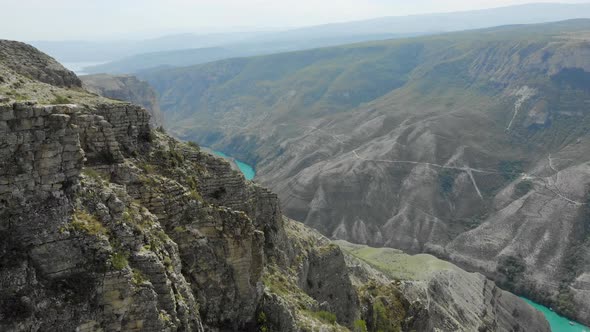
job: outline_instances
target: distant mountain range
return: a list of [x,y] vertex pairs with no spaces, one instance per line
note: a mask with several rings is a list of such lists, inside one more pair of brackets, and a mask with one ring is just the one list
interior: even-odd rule
[[231,58],[262,55],[322,47],[333,46],[370,40],[380,40],[401,37],[408,37],[414,35],[371,34],[367,35],[337,36],[320,38],[312,37],[297,39],[292,39],[246,42],[224,45],[217,47],[186,49],[139,54],[103,64],[85,67],[84,71],[88,73],[112,73],[116,74],[127,73],[134,73],[159,67],[176,67],[187,66]]
[[201,35],[197,34],[181,34],[146,40],[101,42],[85,41],[48,42],[44,41],[31,42],[33,45],[63,62],[109,62],[105,64],[86,68],[85,73],[130,73],[161,66],[186,66],[228,58],[258,55],[299,50],[350,43],[421,35],[513,24],[539,23],[578,18],[590,18],[590,4],[529,4],[484,10],[410,16],[388,17],[359,21],[329,24],[275,32],[250,32]]

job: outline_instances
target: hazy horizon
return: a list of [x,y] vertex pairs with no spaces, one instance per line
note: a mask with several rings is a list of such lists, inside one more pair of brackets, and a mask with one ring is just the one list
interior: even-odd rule
[[[56,41],[101,39],[103,40],[153,38],[171,34],[186,33],[222,33],[244,31],[274,31],[294,28],[391,16],[403,16],[475,10],[536,3],[548,3],[571,4],[590,3],[589,0],[552,1],[494,0],[451,0],[447,1],[419,0],[409,3],[405,1],[369,0],[343,0],[337,1],[287,0],[278,2],[266,0],[196,0],[170,0],[165,2],[154,0],[129,0],[124,3],[114,0],[92,1],[83,2],[71,0],[44,1],[40,0],[24,0],[2,5],[10,15],[0,21],[1,38],[28,41],[52,40]],[[51,17],[50,23],[46,22],[47,17]]]

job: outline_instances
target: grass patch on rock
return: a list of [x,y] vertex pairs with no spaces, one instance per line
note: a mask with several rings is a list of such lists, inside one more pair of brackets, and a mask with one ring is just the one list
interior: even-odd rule
[[49,102],[52,104],[70,104],[71,102],[71,101],[68,97],[60,95],[55,95],[55,98]]
[[314,316],[323,322],[328,324],[333,325],[336,323],[336,315],[330,312],[326,311],[319,311],[314,313]]
[[432,273],[443,270],[449,270],[458,269],[453,264],[440,260],[433,256],[425,254],[411,255],[406,254],[401,251],[390,248],[374,248],[362,245],[357,245],[349,243],[345,241],[335,241],[344,251],[357,258],[363,261],[392,278],[396,280],[419,280],[426,279]]
[[122,270],[128,266],[128,260],[127,256],[123,253],[119,252],[115,252],[111,257],[110,260],[112,267],[117,270]]
[[90,214],[85,211],[75,211],[71,224],[71,228],[76,231],[83,232],[87,234],[95,236],[100,235],[107,235],[108,231],[100,221],[94,216]]

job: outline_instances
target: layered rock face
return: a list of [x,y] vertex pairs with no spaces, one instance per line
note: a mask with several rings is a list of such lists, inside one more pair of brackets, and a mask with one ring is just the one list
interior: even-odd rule
[[[232,170],[228,163],[149,129],[147,111],[131,105],[100,105],[90,108],[67,105],[44,106],[30,103],[3,104],[1,116],[8,124],[1,136],[4,141],[2,155],[8,159],[2,168],[2,234],[6,239],[1,248],[2,330],[13,331],[35,330],[132,331],[256,330],[260,326],[273,326],[275,310],[285,310],[293,317],[290,323],[275,331],[299,331],[308,326],[327,326],[334,323],[324,322],[313,316],[316,311],[334,312],[343,330],[360,316],[356,290],[349,279],[342,252],[327,242],[317,244],[311,238],[301,247],[292,244],[298,233],[287,236],[276,195],[264,189],[245,182],[242,175]],[[267,289],[263,281],[274,278],[278,272],[293,281],[291,292],[305,296],[307,302],[296,309],[290,300],[265,301],[274,296],[273,287],[284,287],[289,281],[270,282]],[[268,311],[268,318],[259,322],[256,315],[264,312]],[[300,316],[307,319],[307,325],[299,325]]]
[[152,124],[157,127],[163,125],[164,120],[160,110],[158,99],[155,90],[149,86],[146,82],[142,81],[131,75],[119,75],[98,74],[94,75],[90,75],[80,76],[85,88],[90,91],[105,97],[115,99],[127,101],[143,107],[150,112]]
[[[396,292],[401,292],[412,305],[406,305],[406,310],[414,316],[413,329],[423,331],[440,329],[447,331],[459,330],[472,331],[531,331],[547,329],[547,322],[538,319],[538,312],[518,305],[519,299],[514,295],[502,290],[481,274],[465,272],[454,265],[425,254],[410,256],[398,250],[387,248],[374,248],[349,243],[345,241],[336,241],[347,255],[347,264],[353,272],[352,276],[355,283],[361,285],[361,299],[364,308],[372,308],[373,313],[367,321],[370,326],[381,325],[375,321],[379,316],[379,301],[388,295],[396,297],[400,301],[405,300]],[[391,285],[382,282],[380,286],[375,280],[384,280],[395,280]]]
[[[7,236],[2,252],[3,261],[14,265],[2,270],[3,294],[6,300],[3,324],[9,330],[37,329],[126,330],[201,330],[201,314],[208,326],[237,330],[253,320],[262,292],[260,281],[265,259],[265,236],[245,213],[236,211],[240,204],[261,223],[260,228],[281,219],[276,197],[255,188],[249,190],[242,177],[222,161],[204,162],[214,158],[187,147],[181,152],[170,150],[167,144],[182,144],[165,137],[159,137],[148,128],[149,116],[145,110],[131,105],[99,105],[91,109],[71,105],[45,106],[33,104],[10,104],[2,106],[2,118],[6,119],[2,155],[5,159],[2,169],[3,234]],[[162,144],[162,150],[153,148],[153,160],[135,161],[145,168],[170,167],[169,163],[178,163],[184,158],[202,161],[202,169],[196,169],[199,163],[193,162],[166,178],[138,168],[128,158],[134,155],[148,154],[156,144]],[[242,199],[233,195],[228,203],[233,209],[221,206],[227,199],[214,191],[212,195],[219,205],[213,206],[205,204],[199,193],[207,197],[211,180],[216,191],[223,187],[229,194],[242,193]],[[255,205],[275,200],[265,212]],[[52,304],[52,309],[39,316],[37,312]],[[11,280],[31,275],[33,279]],[[27,255],[32,261],[18,262]],[[176,242],[172,241],[165,231],[171,233]],[[269,242],[275,231],[269,230]],[[16,316],[9,310],[20,310]],[[86,172],[82,170],[86,156]]]
[[4,104],[0,110],[2,133],[2,149],[0,153],[2,169],[2,187],[0,187],[0,196],[4,202],[14,201],[35,195],[46,198],[51,196],[60,197],[64,196],[64,183],[74,184],[77,180],[83,161],[83,155],[80,144],[78,133],[75,129],[67,107],[44,106],[23,104]]
[[[130,227],[133,221],[154,223],[157,219],[147,211],[140,211],[133,203],[123,187],[108,183],[89,171],[91,175],[81,176],[85,147],[105,156],[115,152],[111,148],[125,145],[130,150],[143,143],[138,128],[146,128],[148,122],[128,117],[120,118],[122,122],[108,122],[95,113],[125,112],[125,107],[104,106],[99,109],[84,109],[73,106],[45,106],[26,104],[2,105],[1,114],[9,126],[2,133],[3,155],[10,155],[13,159],[2,167],[2,178],[6,179],[2,196],[2,223],[0,229],[6,240],[1,244],[2,266],[0,279],[2,283],[2,329],[11,331],[32,330],[143,330],[152,331],[175,330],[181,327],[187,330],[201,329],[194,296],[179,270],[166,269],[162,262],[169,261],[171,266],[180,264],[176,245],[166,237],[159,238],[160,250],[148,251],[143,250],[148,238],[156,236],[157,229],[150,230]],[[116,127],[126,121],[131,132],[123,140],[117,141]],[[128,217],[129,223],[120,223]]]

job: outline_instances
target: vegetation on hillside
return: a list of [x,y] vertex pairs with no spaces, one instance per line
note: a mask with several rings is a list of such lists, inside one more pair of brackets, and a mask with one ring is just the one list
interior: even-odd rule
[[[459,258],[461,262],[494,275],[506,288],[538,298],[566,302],[572,298],[560,287],[545,282],[535,276],[545,273],[548,278],[565,278],[562,284],[570,286],[580,271],[564,267],[546,272],[547,255],[559,262],[578,256],[588,257],[583,245],[554,230],[541,242],[539,232],[525,232],[519,228],[545,223],[549,227],[560,212],[572,222],[569,211],[579,189],[564,194],[542,183],[554,170],[546,165],[547,155],[562,152],[572,159],[569,165],[584,162],[585,149],[582,144],[590,126],[590,113],[586,111],[588,98],[587,49],[589,19],[532,26],[510,26],[425,37],[374,42],[248,58],[232,59],[192,67],[150,71],[141,75],[158,89],[171,133],[256,159],[262,183],[273,187],[285,201],[285,211],[289,217],[303,220],[330,236],[336,234],[350,240],[411,250],[431,250]],[[515,230],[498,239],[493,222]],[[528,252],[535,246],[543,247],[543,254],[529,262]],[[567,243],[569,255],[551,249],[555,243]],[[388,262],[372,261],[386,271]],[[474,255],[474,241],[484,249]],[[537,203],[549,207],[538,213]],[[513,202],[535,190],[526,200]],[[555,306],[567,312],[568,305]],[[391,271],[401,276],[406,271]]]

